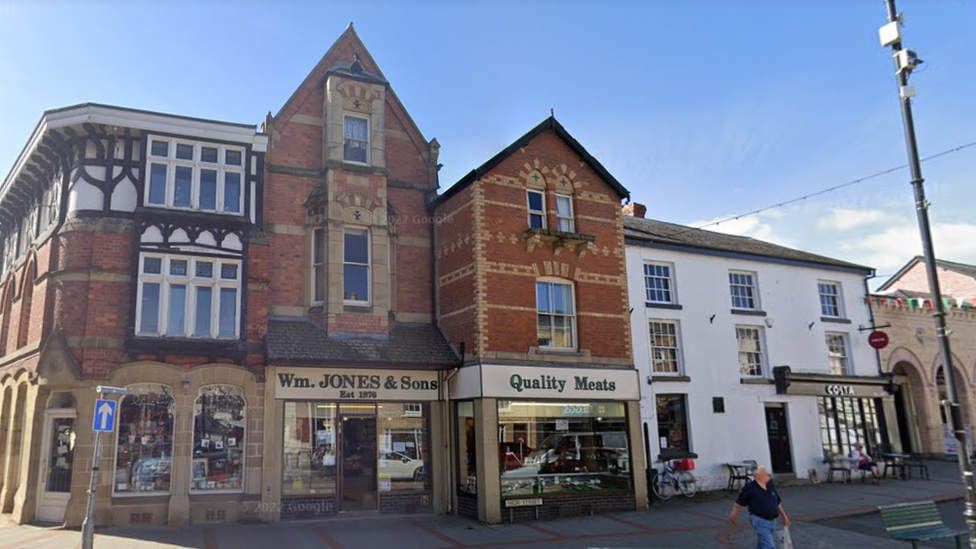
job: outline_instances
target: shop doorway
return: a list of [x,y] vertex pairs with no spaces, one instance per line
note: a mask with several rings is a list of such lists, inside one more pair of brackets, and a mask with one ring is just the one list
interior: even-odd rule
[[339,493],[341,495],[340,512],[377,510],[377,426],[375,405],[352,404],[348,405],[342,404],[339,409],[340,462]]
[[772,471],[776,474],[794,472],[786,411],[785,406],[767,406],[765,410],[767,433]]
[[59,523],[63,522],[64,513],[70,496],[73,464],[73,454],[75,446],[75,435],[74,428],[75,420],[73,412],[50,412],[46,413],[41,456],[40,479],[38,490],[38,501],[36,515],[36,522]]

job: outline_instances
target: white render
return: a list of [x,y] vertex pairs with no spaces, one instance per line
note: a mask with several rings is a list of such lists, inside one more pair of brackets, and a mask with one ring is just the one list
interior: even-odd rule
[[[733,257],[705,251],[679,251],[628,244],[626,254],[634,356],[642,385],[641,421],[647,423],[652,463],[660,468],[655,396],[659,394],[686,394],[690,450],[698,455],[695,473],[700,489],[725,489],[729,477],[723,463],[753,459],[764,465],[771,461],[766,429],[765,402],[786,404],[795,476],[807,479],[810,469],[817,469],[821,479],[825,478],[816,396],[778,395],[772,383],[772,366],[789,365],[794,372],[830,374],[824,332],[842,332],[848,334],[853,376],[879,376],[877,354],[867,343],[868,332],[859,332],[857,328],[871,325],[870,310],[865,301],[864,274],[817,265],[782,262],[750,256]],[[651,384],[649,320],[678,320],[683,372],[691,381],[661,381],[658,373]],[[735,329],[737,325],[756,325],[764,327],[766,355],[763,375],[771,384],[741,384]],[[644,262],[671,263],[677,305],[682,309],[651,308],[645,304]],[[756,273],[763,317],[733,314],[728,277],[730,269]],[[840,282],[847,323],[822,322],[817,280]],[[713,414],[712,397],[725,397],[725,414]]]

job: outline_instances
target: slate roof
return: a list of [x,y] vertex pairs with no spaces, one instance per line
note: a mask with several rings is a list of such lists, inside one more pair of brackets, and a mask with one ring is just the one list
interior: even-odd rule
[[630,192],[558,122],[554,116],[550,116],[528,132],[479,167],[471,171],[434,200],[434,206],[439,205],[491,171],[509,157],[527,145],[537,136],[550,129],[595,172],[622,198],[630,197]]
[[739,254],[842,268],[870,273],[872,268],[794,249],[747,237],[725,234],[656,220],[625,216],[624,221],[625,238],[668,245]]
[[326,330],[304,318],[269,318],[266,343],[269,364],[333,364],[338,363],[350,365],[362,364],[400,366],[435,369],[456,366],[458,358],[439,330],[431,324],[396,324],[387,336],[380,337],[362,336],[329,336]]

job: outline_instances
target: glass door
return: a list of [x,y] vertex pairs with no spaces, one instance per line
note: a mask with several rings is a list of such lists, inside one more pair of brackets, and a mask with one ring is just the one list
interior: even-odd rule
[[72,476],[73,454],[75,446],[74,417],[60,416],[48,413],[44,435],[41,476],[36,514],[36,520],[40,522],[61,523],[64,513],[70,494]]
[[372,404],[341,404],[339,411],[340,444],[341,460],[340,493],[340,511],[352,511],[377,510],[377,465],[378,461],[376,407]]

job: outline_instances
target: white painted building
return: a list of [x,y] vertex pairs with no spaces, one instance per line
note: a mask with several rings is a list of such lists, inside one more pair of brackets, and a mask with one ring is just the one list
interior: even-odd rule
[[[695,474],[701,489],[725,488],[729,480],[725,463],[749,460],[771,465],[774,473],[808,478],[813,468],[825,479],[825,457],[846,453],[859,440],[875,453],[894,442],[883,415],[894,418],[887,378],[881,377],[876,351],[867,343],[872,312],[866,302],[865,277],[872,275],[873,269],[752,239],[629,216],[625,218],[626,254],[634,356],[643,384],[641,409],[651,463],[697,453]],[[781,381],[774,381],[774,367],[787,367],[778,369]]]

